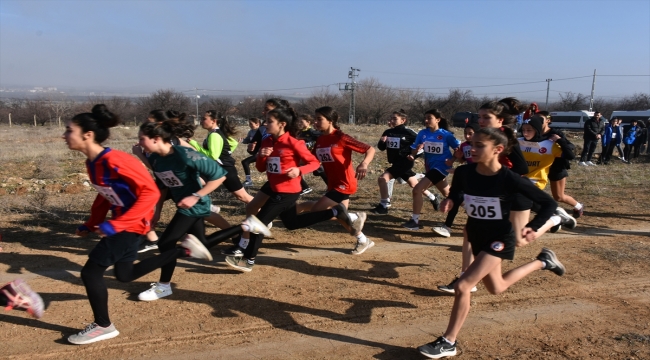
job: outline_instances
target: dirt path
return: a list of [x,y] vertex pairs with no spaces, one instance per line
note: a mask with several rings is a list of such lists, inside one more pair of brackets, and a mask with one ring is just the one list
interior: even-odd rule
[[[350,238],[329,224],[321,228],[293,234],[276,228],[276,240],[269,240],[252,273],[242,274],[226,268],[218,254],[214,263],[182,261],[174,277],[174,295],[152,303],[137,302],[136,294],[157,279],[157,272],[136,283],[122,284],[108,277],[111,317],[122,335],[112,340],[81,347],[66,344],[65,337],[93,320],[78,274],[85,259],[84,250],[93,244],[78,240],[58,249],[36,250],[8,243],[0,257],[1,269],[0,282],[21,276],[42,294],[49,306],[43,320],[36,321],[17,311],[0,314],[1,357],[15,359],[125,358],[190,359],[369,359],[423,359],[414,348],[439,336],[446,326],[453,298],[435,290],[437,285],[449,282],[459,270],[461,238],[457,236],[448,239],[432,238],[428,230],[373,237],[378,245],[360,257],[343,254],[351,248]],[[503,265],[506,270],[533,258],[542,246],[553,248],[569,270],[562,279],[548,272],[535,273],[499,296],[490,295],[480,286],[472,301],[473,308],[458,340],[465,358],[536,359],[593,358],[650,359],[650,285],[648,257],[650,253],[650,228],[593,228],[579,232],[561,232],[518,250],[515,261]],[[325,239],[321,230],[339,231]],[[460,235],[459,227],[454,229],[454,235]]]

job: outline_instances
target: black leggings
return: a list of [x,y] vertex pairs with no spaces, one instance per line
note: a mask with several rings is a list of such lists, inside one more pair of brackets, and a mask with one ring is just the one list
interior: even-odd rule
[[[108,291],[103,276],[108,266],[102,266],[89,259],[81,270],[81,277],[85,287],[89,299],[96,323],[100,326],[105,327],[111,324],[108,313]],[[170,250],[163,251],[159,245],[161,254],[141,261],[136,264],[132,262],[115,262],[114,267],[115,276],[119,282],[131,282],[159,268],[164,269],[171,264],[174,265],[168,275],[170,280],[178,258],[186,257],[186,249],[173,246]],[[238,225],[214,233],[206,237],[202,234],[199,238],[208,249],[230,238],[243,232],[242,227]],[[180,220],[174,221],[178,215],[185,218],[194,219],[177,213],[167,229],[169,229],[172,225],[180,223]],[[200,220],[201,228],[203,225],[203,218],[195,218]],[[176,240],[167,242],[175,244]],[[192,226],[197,226],[195,222]],[[163,274],[161,271],[161,279]]]
[[631,144],[625,144],[624,151],[624,156],[625,160],[630,161],[631,159],[631,152],[633,145]]
[[258,155],[254,154],[256,155],[252,155],[242,160],[241,162],[245,175],[250,176],[250,164],[255,162],[256,160],[256,156]]
[[448,213],[446,217],[445,224],[448,228],[451,228],[456,217],[459,209],[462,204],[462,201],[458,202],[460,203],[454,202],[454,203],[451,210]]
[[[333,217],[333,212],[331,209],[313,212],[309,212],[297,215],[296,202],[300,194],[287,194],[273,193],[261,209],[257,215],[258,219],[264,224],[267,224],[273,220],[279,215],[282,222],[287,229],[292,230],[308,227],[317,223],[329,220]],[[244,258],[249,259],[255,258],[263,240],[263,235],[250,233],[250,242],[244,252]]]

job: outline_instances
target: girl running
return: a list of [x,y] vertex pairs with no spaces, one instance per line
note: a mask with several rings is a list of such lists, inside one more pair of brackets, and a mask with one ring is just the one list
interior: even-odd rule
[[[464,130],[464,137],[466,141],[462,143],[457,151],[455,152],[453,157],[447,161],[447,165],[452,166],[454,162],[458,160],[461,163],[465,163],[472,164],[471,149],[471,140],[475,132],[481,127],[476,123],[467,123]],[[455,203],[447,215],[445,222],[442,226],[436,226],[432,228],[433,232],[443,237],[450,237],[451,227],[461,205],[460,203]]]
[[[212,234],[206,238],[203,218],[210,214],[211,202],[209,194],[220,186],[227,178],[226,171],[215,161],[191,149],[171,144],[170,140],[175,135],[186,130],[171,122],[167,121],[160,123],[145,123],[140,128],[139,137],[141,146],[151,154],[149,160],[155,175],[165,187],[162,191],[161,202],[165,198],[168,191],[177,207],[177,211],[160,238],[158,246],[161,252],[173,249],[177,241],[185,234],[191,234],[208,248],[212,247],[225,240],[241,234],[246,231],[269,234],[269,230],[253,216],[247,218],[241,226],[233,226]],[[175,259],[161,267],[160,280],[149,289],[139,294],[138,298],[143,301],[153,301],[172,294],[170,282],[176,265]],[[205,186],[202,185],[201,179],[205,179]]]
[[[296,132],[296,115],[292,108],[282,108],[278,107],[268,112],[267,117],[267,134],[262,141],[256,164],[258,171],[266,171],[268,181],[255,196],[254,202],[258,201],[258,194],[263,194],[260,198],[265,200],[257,216],[263,223],[269,223],[279,215],[286,228],[290,230],[307,227],[314,224],[336,218],[344,221],[350,227],[354,226],[345,206],[338,204],[328,210],[310,212],[298,215],[296,203],[301,191],[300,182],[302,175],[313,171],[319,167],[319,161],[307,149],[303,141],[295,139],[292,135]],[[248,272],[252,271],[257,253],[263,239],[261,235],[251,234],[249,239],[243,235],[239,244],[222,253],[227,255],[225,260],[228,265],[238,270]]]
[[235,159],[231,156],[237,146],[237,142],[233,137],[236,133],[234,127],[223,117],[214,110],[209,110],[205,114],[201,122],[201,126],[208,131],[208,135],[201,146],[196,140],[188,140],[189,144],[198,152],[205,155],[219,163],[223,169],[227,172],[226,179],[223,183],[227,190],[233,194],[236,198],[245,203],[249,203],[253,198],[244,188],[238,176],[235,164]]
[[[351,137],[340,130],[338,123],[339,115],[333,108],[326,106],[315,110],[315,128],[321,132],[314,146],[313,152],[321,163],[328,180],[327,192],[316,202],[304,203],[299,205],[299,211],[318,211],[330,209],[339,204],[343,205],[346,209],[349,208],[349,197],[357,191],[357,180],[361,180],[366,177],[368,166],[374,156],[375,152],[374,148]],[[367,215],[363,213],[349,214],[352,223],[352,227],[345,221],[338,220],[357,240],[356,246],[351,253],[357,256],[376,245],[373,241],[368,239],[361,231]],[[352,151],[365,155],[363,161],[354,170],[352,164]]]
[[[254,146],[253,139],[257,131],[260,126],[260,119],[256,118],[249,118],[248,123],[250,129],[246,137],[242,141],[242,143]],[[252,179],[250,173],[250,164],[255,162],[256,154],[254,154],[242,160],[241,163],[245,173],[246,178],[243,184],[244,187],[248,187],[253,186]]]
[[[102,236],[101,240],[89,254],[89,259],[80,272],[94,316],[95,321],[77,334],[67,337],[70,343],[81,345],[112,338],[119,334],[108,315],[108,291],[103,279],[104,273],[109,266],[114,266],[115,277],[122,282],[130,282],[181,257],[193,257],[201,259],[211,259],[209,252],[196,238],[189,236],[184,238],[179,248],[171,247],[157,256],[152,257],[135,264],[140,235],[147,233],[160,193],[146,168],[131,156],[123,152],[106,148],[101,145],[109,136],[109,128],[116,126],[119,122],[119,117],[108,111],[104,104],[93,106],[91,113],[82,113],[75,116],[66,125],[66,130],[63,137],[69,148],[83,153],[87,157],[86,164],[91,184],[99,193],[92,206],[90,218],[75,231],[78,236],[86,236],[91,232],[96,232]],[[105,220],[109,209],[113,212],[110,220]]]
[[[412,218],[402,225],[404,227],[410,230],[420,230],[419,222],[420,214],[423,204],[422,193],[434,184],[445,198],[449,192],[449,186],[446,180],[450,166],[445,162],[452,157],[452,148],[454,152],[459,148],[460,143],[449,130],[449,126],[447,121],[438,109],[433,109],[425,112],[425,122],[426,128],[420,131],[411,147],[412,154],[407,157],[409,161],[413,162],[419,149],[424,149],[425,168],[426,172],[425,176],[413,189],[413,211]],[[435,210],[438,210],[438,201],[436,200],[433,204]]]
[[[468,216],[466,228],[469,241],[476,259],[467,269],[455,286],[455,299],[447,329],[444,334],[433,342],[419,347],[420,353],[430,358],[439,358],[457,355],[457,337],[470,309],[471,289],[482,280],[489,293],[500,294],[512,285],[536,270],[548,270],[562,277],[566,268],[559,261],[553,251],[543,248],[536,260],[502,274],[501,264],[503,260],[513,260],[517,238],[523,238],[528,242],[534,241],[544,232],[540,229],[551,216],[557,205],[551,197],[500,163],[500,154],[508,152],[509,140],[501,131],[491,128],[480,128],[474,136],[472,143],[472,159],[474,163],[459,167],[455,171],[449,197],[441,205],[441,210],[446,211],[453,207],[453,203],[464,201]],[[531,200],[541,204],[541,210],[519,233],[515,233],[508,216],[516,194],[520,194]]]
[[[312,151],[316,143],[316,141],[321,134],[319,131],[315,130],[312,126],[313,119],[309,114],[304,114],[299,116],[298,127],[299,127],[299,131],[296,136],[297,139],[304,141],[309,151]],[[313,190],[307,183],[304,178],[301,181],[301,189],[302,187],[301,196],[312,192]],[[312,173],[322,178],[327,186],[327,177],[321,167]]]
[[[406,127],[407,115],[404,110],[401,109],[392,113],[389,125],[389,129],[385,130],[380,139],[377,146],[380,151],[386,151],[388,161],[391,165],[378,179],[378,184],[380,192],[380,202],[371,212],[378,215],[386,215],[390,206],[390,198],[392,191],[392,185],[397,178],[404,180],[413,189],[418,183],[418,178],[416,173],[412,170],[414,162],[408,159],[411,153],[411,146],[415,141],[418,134],[410,128]],[[427,190],[423,192],[437,208],[437,198]]]

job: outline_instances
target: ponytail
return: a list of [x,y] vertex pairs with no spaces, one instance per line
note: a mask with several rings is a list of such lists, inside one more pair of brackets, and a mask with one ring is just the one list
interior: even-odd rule
[[290,136],[295,137],[299,131],[298,122],[298,118],[293,108],[291,107],[283,108],[285,107],[278,107],[268,112],[267,116],[273,116],[277,121],[285,123],[285,132],[289,132]]
[[74,116],[71,121],[80,127],[83,133],[92,131],[94,134],[94,141],[99,144],[105,141],[110,135],[109,128],[117,126],[120,122],[120,117],[117,115],[110,112],[104,104],[98,104],[92,107],[91,113],[81,113]]
[[430,114],[439,119],[439,125],[438,123],[439,128],[449,131],[450,131],[449,122],[443,115],[441,111],[437,109],[432,109],[427,111],[426,111],[424,115],[426,115]]
[[143,123],[140,127],[140,132],[150,138],[159,137],[166,143],[171,143],[172,138],[188,138],[193,137],[195,128],[195,126],[186,122],[180,122],[175,119],[170,119],[162,122],[153,122]]
[[508,97],[502,99],[498,101],[492,101],[484,104],[478,109],[482,109],[486,110],[498,118],[503,120],[502,122],[503,126],[508,127],[512,127],[515,123],[516,116],[523,111],[521,102],[513,97]]
[[315,114],[323,116],[325,119],[332,123],[332,125],[335,129],[339,130],[340,128],[338,124],[339,116],[337,112],[331,107],[327,106],[324,106],[319,108],[315,110]]

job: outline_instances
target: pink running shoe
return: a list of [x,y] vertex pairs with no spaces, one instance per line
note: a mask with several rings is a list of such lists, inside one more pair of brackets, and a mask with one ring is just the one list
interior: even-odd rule
[[35,292],[21,279],[17,279],[1,287],[0,291],[7,299],[7,305],[5,309],[7,311],[15,308],[25,310],[30,314],[36,318],[41,318],[44,312],[44,304],[42,298]]

